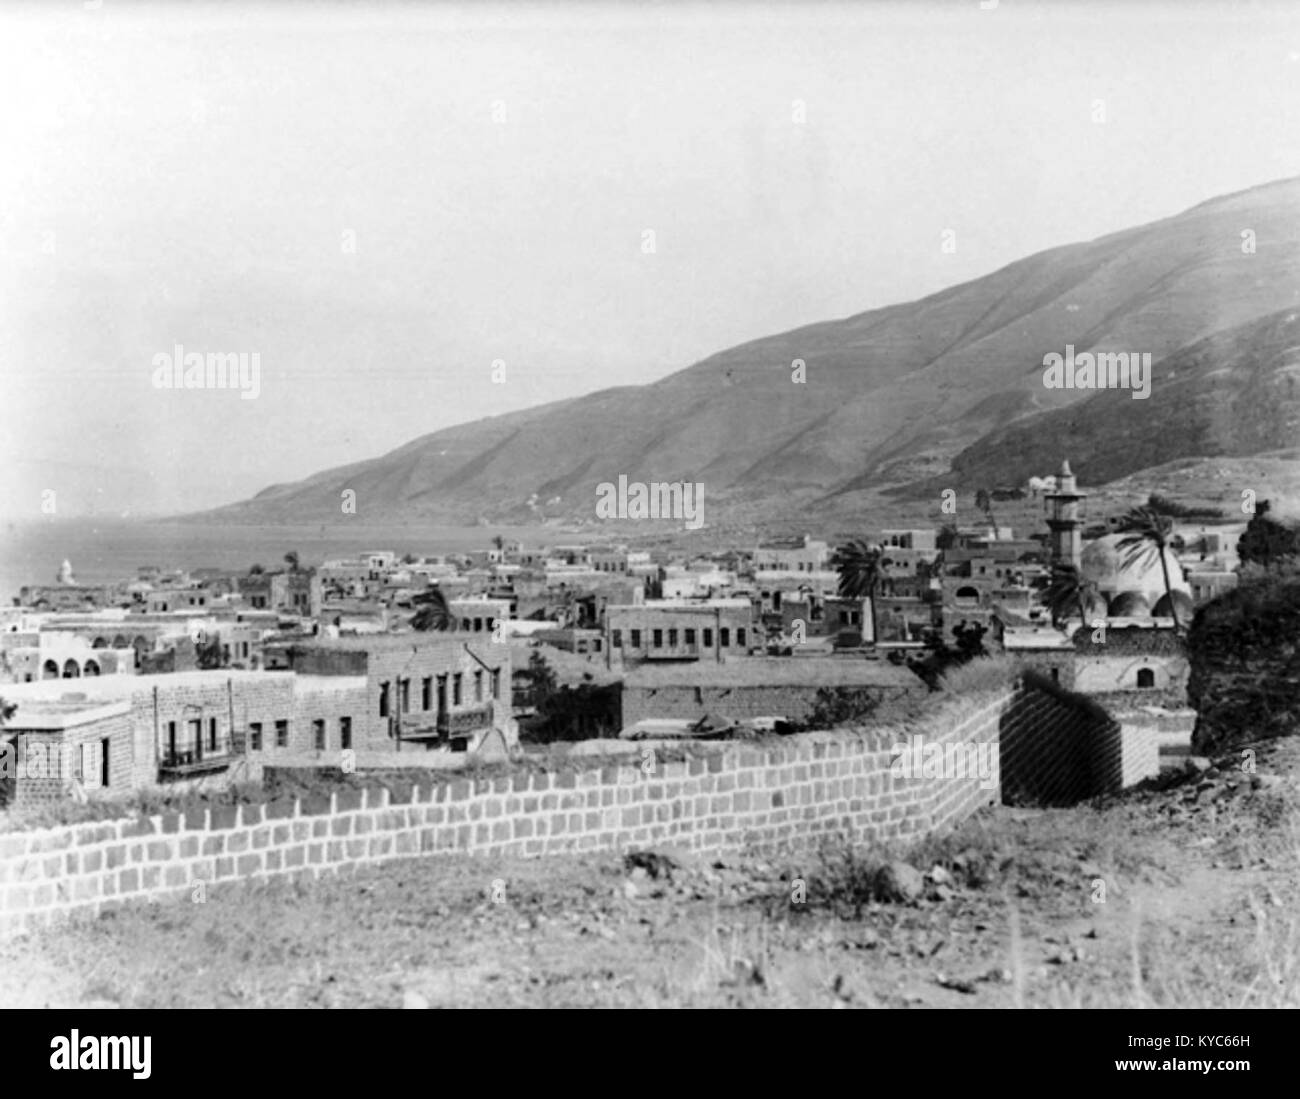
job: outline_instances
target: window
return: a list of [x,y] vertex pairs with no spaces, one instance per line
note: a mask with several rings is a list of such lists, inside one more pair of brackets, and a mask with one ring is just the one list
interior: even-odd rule
[[660,629],[653,629],[652,642],[654,648],[661,648],[663,644],[663,631]]
[[383,683],[380,685],[379,706],[379,716],[384,717],[389,715],[389,683]]
[[474,671],[474,692],[475,702],[483,702],[483,674],[481,670]]
[[614,629],[612,632],[612,644],[614,648],[622,648],[622,629]]
[[403,714],[410,712],[410,679],[404,679],[399,682],[400,709]]
[[742,627],[737,629],[737,645],[742,648],[744,648],[746,644],[746,629]]
[[421,687],[421,709],[426,712],[432,708],[432,677],[427,676],[422,678]]
[[493,669],[491,672],[491,694],[493,699],[500,699],[500,669]]
[[249,724],[250,751],[261,751],[263,746],[263,726],[261,722],[254,722]]
[[350,716],[344,716],[340,718],[340,745],[342,749],[350,749],[352,746],[352,720]]
[[327,748],[326,735],[326,728],[324,719],[313,719],[313,740],[316,751],[323,751]]
[[676,647],[678,643],[678,630],[675,628],[670,628],[668,632],[668,641],[669,647]]
[[632,649],[640,649],[642,646],[641,630],[637,629],[632,629],[630,632],[630,641]]
[[703,645],[707,648],[712,648],[713,644],[713,632],[711,628],[705,628],[703,631]]
[[696,630],[693,628],[689,628],[685,630],[685,643],[688,647],[696,645]]
[[730,630],[727,626],[720,628],[720,647],[730,647]]
[[1142,668],[1138,670],[1136,684],[1138,688],[1154,688],[1155,684],[1155,679],[1153,670],[1149,668]]
[[463,689],[463,673],[455,673],[453,676],[453,682],[452,705],[457,706],[462,703]]
[[288,745],[288,726],[289,724],[287,720],[277,720],[275,723],[275,742],[277,748],[286,748]]
[[209,719],[209,729],[208,748],[213,751],[217,750],[218,738],[218,720],[214,717]]

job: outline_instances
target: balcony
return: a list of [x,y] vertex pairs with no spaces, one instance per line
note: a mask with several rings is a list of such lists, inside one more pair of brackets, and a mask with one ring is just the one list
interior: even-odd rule
[[441,737],[461,737],[491,727],[493,722],[493,714],[491,702],[439,715],[435,725]]
[[215,747],[205,740],[200,746],[164,751],[159,763],[159,781],[171,780],[218,772],[227,769],[238,757],[240,753],[234,746],[239,738],[218,738]]
[[489,702],[468,708],[437,714],[407,714],[402,716],[400,724],[400,740],[441,740],[464,737],[491,727],[493,723],[493,705]]
[[641,651],[641,659],[650,661],[663,660],[699,660],[702,651],[707,655],[712,655],[713,651],[712,647],[702,650],[698,644],[683,645],[652,647]]

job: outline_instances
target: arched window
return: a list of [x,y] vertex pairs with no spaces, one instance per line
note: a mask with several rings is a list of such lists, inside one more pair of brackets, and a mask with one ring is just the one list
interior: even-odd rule
[[118,635],[114,637],[112,644],[112,648],[117,649],[125,649],[130,647],[129,643],[123,635]]
[[75,660],[70,659],[65,662],[63,670],[63,678],[79,678],[81,674],[80,668]]
[[46,679],[56,679],[60,677],[59,667],[56,661],[48,660],[43,664],[42,676]]
[[95,637],[92,643],[92,648],[97,649],[103,649],[108,647],[108,643],[104,637]]
[[1155,680],[1154,671],[1149,668],[1142,668],[1138,670],[1136,678],[1136,684],[1138,688],[1155,688]]
[[98,676],[101,674],[99,664],[94,660],[88,660],[84,667],[84,675],[89,676]]

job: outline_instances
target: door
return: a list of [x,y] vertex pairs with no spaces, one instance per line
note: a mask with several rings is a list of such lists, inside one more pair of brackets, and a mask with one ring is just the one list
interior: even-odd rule
[[100,742],[100,787],[107,788],[110,784],[110,738],[103,738]]

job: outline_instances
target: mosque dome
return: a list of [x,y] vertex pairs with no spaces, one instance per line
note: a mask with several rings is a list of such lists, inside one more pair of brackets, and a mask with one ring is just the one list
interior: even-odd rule
[[[1179,619],[1182,623],[1186,624],[1190,622],[1194,614],[1194,607],[1191,597],[1184,591],[1176,588],[1173,592],[1173,605],[1176,607]],[[1172,618],[1170,607],[1171,602],[1168,593],[1161,596],[1152,609],[1151,613],[1155,617]]]
[[1129,590],[1116,595],[1109,603],[1108,615],[1115,618],[1124,617],[1134,618],[1147,617],[1151,616],[1151,601],[1141,592]]
[[[1159,558],[1155,551],[1125,564],[1128,551],[1118,548],[1124,534],[1112,534],[1087,542],[1081,554],[1081,577],[1094,583],[1104,597],[1112,601],[1122,594],[1131,593],[1142,596],[1150,607],[1165,595],[1165,581]],[[1166,548],[1164,558],[1172,590],[1187,596],[1190,606],[1190,591],[1174,551]]]

